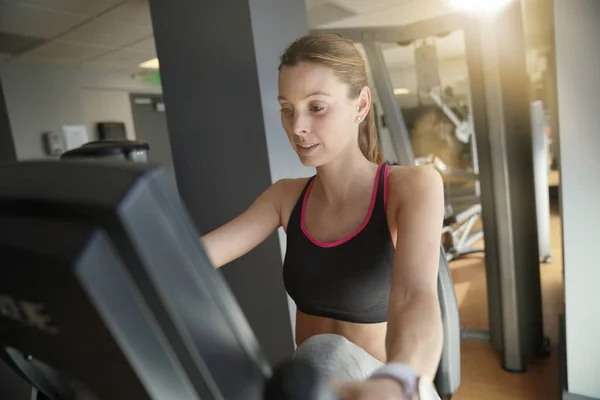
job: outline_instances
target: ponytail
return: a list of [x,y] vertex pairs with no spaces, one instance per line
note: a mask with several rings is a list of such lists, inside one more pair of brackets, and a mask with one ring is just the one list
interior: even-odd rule
[[377,164],[381,164],[385,161],[379,145],[373,108],[371,107],[365,119],[361,124],[359,130],[359,146],[363,154],[369,161]]

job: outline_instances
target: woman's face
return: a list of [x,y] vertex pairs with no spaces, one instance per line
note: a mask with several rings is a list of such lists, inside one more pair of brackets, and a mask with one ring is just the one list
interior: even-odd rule
[[349,99],[349,86],[338,79],[332,70],[325,66],[313,63],[304,62],[292,67],[288,66],[283,67],[279,76],[279,95],[278,99],[281,107],[281,120],[291,144],[304,165],[315,167],[322,165],[330,161],[351,145],[357,145],[357,137],[359,122],[356,117],[364,119],[370,103],[366,101],[367,107],[361,107],[361,103],[365,103],[363,92],[358,99]]

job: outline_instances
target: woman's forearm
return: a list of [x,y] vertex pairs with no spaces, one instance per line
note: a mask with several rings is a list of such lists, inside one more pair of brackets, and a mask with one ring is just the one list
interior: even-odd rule
[[406,298],[402,303],[390,304],[387,335],[386,340],[387,362],[400,362],[415,368],[419,374],[433,380],[437,371],[443,345],[443,331],[439,304],[437,296],[429,294],[416,294]]

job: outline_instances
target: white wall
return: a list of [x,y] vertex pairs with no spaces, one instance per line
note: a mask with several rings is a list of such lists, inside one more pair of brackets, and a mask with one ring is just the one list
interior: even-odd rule
[[104,121],[124,122],[128,139],[135,139],[136,136],[132,114],[131,104],[128,91],[118,90],[90,89],[84,88],[81,93],[82,117],[86,125],[91,140],[96,138],[97,133],[96,123]]
[[160,93],[160,88],[147,86],[133,80],[130,73],[102,70],[51,67],[18,63],[6,63],[0,66],[0,77],[2,81],[8,113],[18,160],[24,160],[46,158],[52,158],[44,154],[42,139],[43,132],[52,131],[60,133],[62,125],[83,124],[87,126],[90,141],[97,138],[95,123],[101,121],[120,121],[125,123],[129,138],[136,138],[129,99],[129,92],[143,93],[141,92]]
[[75,81],[73,72],[67,69],[49,68],[43,69],[22,65],[5,64],[0,69],[0,76],[3,85],[6,105],[18,160],[45,158],[43,150],[42,133],[48,131],[60,132],[61,124],[82,124],[82,109],[80,99],[80,90]]
[[600,270],[596,229],[600,224],[600,187],[597,180],[600,175],[599,153],[600,149],[600,114],[597,109],[600,102],[600,80],[597,75],[600,62],[600,23],[600,3],[596,0],[554,0],[558,101],[559,105],[561,198],[563,233],[563,247],[568,388],[570,393],[600,399],[600,380],[597,375],[600,362],[600,290]]

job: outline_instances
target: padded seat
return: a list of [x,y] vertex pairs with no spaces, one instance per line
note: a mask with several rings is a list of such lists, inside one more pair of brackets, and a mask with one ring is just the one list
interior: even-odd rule
[[440,246],[439,268],[438,275],[438,293],[440,306],[441,310],[444,340],[441,358],[434,383],[439,394],[442,398],[450,399],[456,392],[460,385],[460,347],[461,343],[459,314],[458,305],[453,282],[443,247]]

